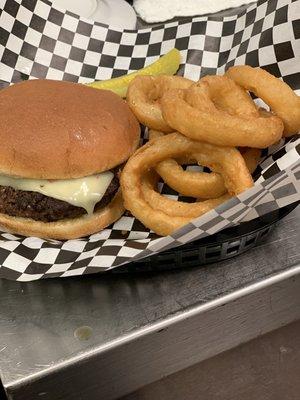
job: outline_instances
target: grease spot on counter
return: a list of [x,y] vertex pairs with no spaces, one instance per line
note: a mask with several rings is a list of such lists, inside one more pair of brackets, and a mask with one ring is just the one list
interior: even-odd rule
[[91,327],[87,326],[80,326],[82,327],[78,327],[74,332],[74,337],[80,341],[89,340],[93,333],[93,329]]

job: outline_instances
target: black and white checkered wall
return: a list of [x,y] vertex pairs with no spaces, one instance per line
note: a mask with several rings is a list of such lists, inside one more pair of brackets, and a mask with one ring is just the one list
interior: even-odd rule
[[[245,64],[263,67],[276,76],[282,78],[295,90],[300,92],[300,72],[299,67],[300,51],[300,0],[264,0],[250,6],[238,16],[222,17],[200,17],[178,21],[139,31],[120,30],[93,22],[56,8],[46,0],[0,0],[0,88],[26,79],[41,78],[64,80],[84,83],[96,80],[110,79],[144,67],[175,47],[181,51],[182,62],[179,73],[195,81],[206,74],[222,74],[230,65]],[[220,230],[263,215],[300,199],[300,139],[296,137],[268,150],[267,155],[256,172],[256,183],[255,187],[199,218],[169,237],[158,238],[130,215],[125,215],[111,227],[87,238],[62,242],[20,237],[7,233],[0,234],[0,277],[22,281],[26,281],[50,277],[79,275],[105,271],[136,259],[216,233]]]

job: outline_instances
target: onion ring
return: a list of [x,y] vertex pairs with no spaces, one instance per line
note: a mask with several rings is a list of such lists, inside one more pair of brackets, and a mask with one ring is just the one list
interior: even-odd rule
[[[165,135],[166,133],[159,131],[151,129],[150,129],[148,133],[148,139],[150,140],[154,140],[161,137]],[[191,156],[181,156],[175,159],[182,165],[183,164],[188,164],[192,161]],[[173,133],[175,133],[174,131]]]
[[154,190],[155,183],[152,176],[147,175],[143,177],[141,185],[141,189],[144,197],[151,206],[154,209],[162,211],[168,215],[174,217],[186,217],[195,218],[207,212],[221,204],[232,197],[228,194],[226,194],[217,198],[209,199],[204,201],[192,203],[183,202],[171,199],[167,197],[162,195]]
[[[220,174],[212,172],[186,171],[180,166],[183,164],[188,164],[194,162],[198,163],[196,153],[187,157],[178,159],[167,159],[159,163],[155,167],[155,169],[158,174],[168,186],[182,195],[192,197],[206,199],[217,198],[227,192],[223,179]],[[253,173],[257,166],[260,160],[261,153],[260,149],[250,149],[245,149],[242,154],[248,169],[250,173]],[[150,130],[149,133],[149,140],[154,140],[165,135],[162,132]]]
[[[213,172],[211,173],[196,171],[185,171],[177,161],[172,159],[168,159],[159,163],[155,168],[157,172],[168,186],[179,193],[185,196],[200,197],[204,199],[216,198],[227,192],[221,175]],[[192,156],[197,160],[197,154]]]
[[261,149],[251,148],[245,148],[242,150],[243,149],[239,149],[244,159],[246,165],[251,175],[254,171],[255,171],[260,161],[261,157]]
[[260,68],[255,68],[245,65],[243,66],[236,66],[229,68],[226,74],[229,78],[235,81],[239,85],[245,89],[253,92],[256,96],[261,98],[271,109],[277,116],[281,118],[284,124],[284,136],[290,136],[296,133],[300,130],[300,99],[286,83]]
[[[220,174],[195,171],[184,171],[180,164],[188,164],[193,161],[197,161],[197,155],[192,155],[187,157],[180,157],[180,159],[167,159],[157,164],[155,168],[156,171],[166,184],[174,190],[183,195],[197,198],[200,197],[204,199],[216,198],[222,195],[227,191],[225,187],[223,178]],[[162,132],[151,130],[149,132],[149,140],[154,140],[164,135]]]
[[[205,83],[209,86],[210,96],[216,108],[231,115],[241,115],[258,118],[259,113],[256,105],[246,90],[243,90],[230,79],[224,76],[206,76],[201,79],[201,84]],[[205,107],[209,113],[211,109],[211,105],[205,101],[200,92],[199,96],[196,100],[195,106],[199,105],[201,108]]]
[[150,129],[148,132],[148,139],[150,140],[154,140],[158,138],[162,137],[166,134],[165,133],[157,130]]
[[[168,159],[159,163],[155,168],[156,171],[167,185],[182,195],[187,196],[205,199],[217,198],[227,192],[226,189],[223,178],[220,174],[212,172],[185,171],[177,160],[172,159]],[[255,170],[260,160],[261,154],[261,149],[248,148],[242,155],[246,165],[251,175]],[[193,154],[192,158],[197,161],[197,154]]]
[[[185,137],[178,133],[173,133],[147,143],[136,152],[127,162],[122,172],[120,181],[124,200],[125,208],[129,211],[145,225],[151,229],[159,235],[166,235],[170,234],[184,225],[191,221],[191,217],[171,216],[162,211],[155,209],[149,205],[142,192],[141,187],[143,177],[147,171],[157,164],[165,159],[172,158],[189,153],[196,153],[202,157],[201,163],[214,171],[222,175],[229,194],[236,195],[253,186],[253,181],[241,155],[237,149],[227,147],[219,147],[204,143],[195,142]],[[207,210],[197,215],[201,215]]]
[[[226,102],[232,101],[231,109],[236,108],[237,112],[244,108],[234,100],[235,96],[229,96],[230,91],[236,90],[238,100],[245,96],[242,88],[226,77],[218,77],[215,85],[212,78],[210,82],[201,80],[186,90],[177,89],[166,92],[161,99],[162,114],[167,123],[175,130],[195,140],[203,141],[222,146],[238,146],[245,147],[264,148],[275,143],[281,138],[283,130],[283,124],[280,118],[272,115],[269,117],[261,116],[257,110],[257,116],[233,114],[217,107],[213,101],[218,92],[224,97],[228,95],[228,99]],[[221,80],[218,78],[223,78],[224,86],[219,90]]]
[[175,131],[167,125],[163,118],[159,101],[162,95],[171,89],[185,89],[191,86],[195,82],[179,76],[166,76],[162,75],[157,77],[151,76],[137,76],[129,85],[127,93],[127,100],[130,107],[140,123],[150,128],[165,132]]

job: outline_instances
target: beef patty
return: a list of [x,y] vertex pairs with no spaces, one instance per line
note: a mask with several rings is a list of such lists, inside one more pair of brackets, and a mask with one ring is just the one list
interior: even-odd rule
[[[18,190],[8,186],[0,186],[0,212],[12,216],[28,218],[45,222],[52,222],[67,218],[74,218],[86,214],[86,209],[72,205],[67,202],[49,197],[36,192]],[[113,198],[119,187],[119,179],[116,171],[111,171],[114,172],[114,176],[103,197],[95,206],[95,210],[105,207]]]

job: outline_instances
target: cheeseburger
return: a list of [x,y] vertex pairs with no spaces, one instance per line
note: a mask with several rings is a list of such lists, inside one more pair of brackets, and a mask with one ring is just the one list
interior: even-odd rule
[[82,237],[99,231],[118,219],[124,211],[120,192],[118,175],[120,167],[130,156],[138,146],[140,134],[139,124],[127,105],[122,99],[110,91],[98,90],[79,84],[48,80],[31,80],[16,84],[0,91],[0,226],[15,233],[46,238],[67,239]]

